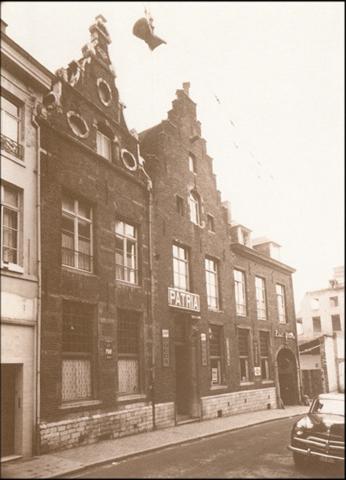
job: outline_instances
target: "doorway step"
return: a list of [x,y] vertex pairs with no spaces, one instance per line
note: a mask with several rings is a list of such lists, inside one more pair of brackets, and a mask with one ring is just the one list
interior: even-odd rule
[[176,419],[176,424],[179,425],[196,422],[200,420],[200,418],[198,417],[191,417],[190,415],[184,414],[177,414]]

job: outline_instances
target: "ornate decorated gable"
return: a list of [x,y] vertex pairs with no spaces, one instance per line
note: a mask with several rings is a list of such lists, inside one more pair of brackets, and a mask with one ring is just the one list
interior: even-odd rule
[[70,62],[67,68],[60,68],[56,73],[56,81],[51,91],[44,100],[43,107],[41,111],[43,117],[56,128],[94,150],[103,158],[133,174],[138,170],[139,163],[137,149],[138,140],[137,135],[128,130],[123,113],[124,105],[120,102],[118,90],[115,83],[116,75],[110,59],[108,48],[111,42],[110,36],[106,27],[106,20],[102,15],[98,15],[89,29],[90,33],[90,40],[82,49],[82,58]]

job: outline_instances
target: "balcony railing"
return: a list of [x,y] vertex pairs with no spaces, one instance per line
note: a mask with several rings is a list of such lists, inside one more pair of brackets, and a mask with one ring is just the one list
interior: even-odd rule
[[24,156],[24,151],[23,146],[19,144],[14,140],[2,134],[1,135],[1,140],[0,144],[1,146],[1,150],[3,150],[13,155],[22,160],[23,160]]

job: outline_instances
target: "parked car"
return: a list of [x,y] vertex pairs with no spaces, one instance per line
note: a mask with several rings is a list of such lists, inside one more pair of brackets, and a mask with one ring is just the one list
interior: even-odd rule
[[314,398],[309,409],[308,413],[295,422],[291,434],[291,442],[288,447],[293,453],[294,462],[297,467],[303,466],[308,463],[310,459],[318,459],[323,462],[336,463],[340,463],[344,462],[344,394],[338,393],[323,393]]

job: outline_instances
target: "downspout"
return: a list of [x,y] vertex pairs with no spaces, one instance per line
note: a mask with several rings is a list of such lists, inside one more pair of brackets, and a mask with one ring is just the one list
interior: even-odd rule
[[303,403],[302,384],[302,378],[300,364],[300,357],[298,341],[297,327],[296,316],[296,312],[294,299],[294,295],[293,282],[292,275],[290,275],[290,279],[291,293],[293,301],[293,320],[294,318],[293,326],[295,337],[295,342],[296,364],[297,385],[298,391],[297,390],[298,399],[298,403],[302,405],[305,403]]
[[40,126],[37,122],[35,112],[32,116],[32,123],[36,130],[36,150],[37,160],[36,158],[37,180],[36,216],[37,224],[37,287],[38,291],[37,296],[37,314],[36,337],[36,372],[35,385],[36,389],[35,402],[35,451],[36,455],[40,455],[40,432],[39,428],[40,424],[40,376],[41,354],[41,303],[42,291],[41,258],[41,190],[40,186],[41,178],[41,164],[40,160],[41,150],[41,137]]
[[137,142],[137,155],[140,169],[147,179],[147,188],[149,196],[148,211],[148,247],[150,283],[149,313],[151,317],[152,327],[152,354],[151,377],[151,383],[150,387],[151,393],[152,417],[153,421],[153,430],[156,430],[155,394],[155,333],[154,310],[153,302],[154,292],[153,264],[152,255],[153,250],[152,239],[152,217],[153,203],[152,180],[146,171],[143,165],[140,161],[141,156],[140,153],[140,145],[138,140]]

